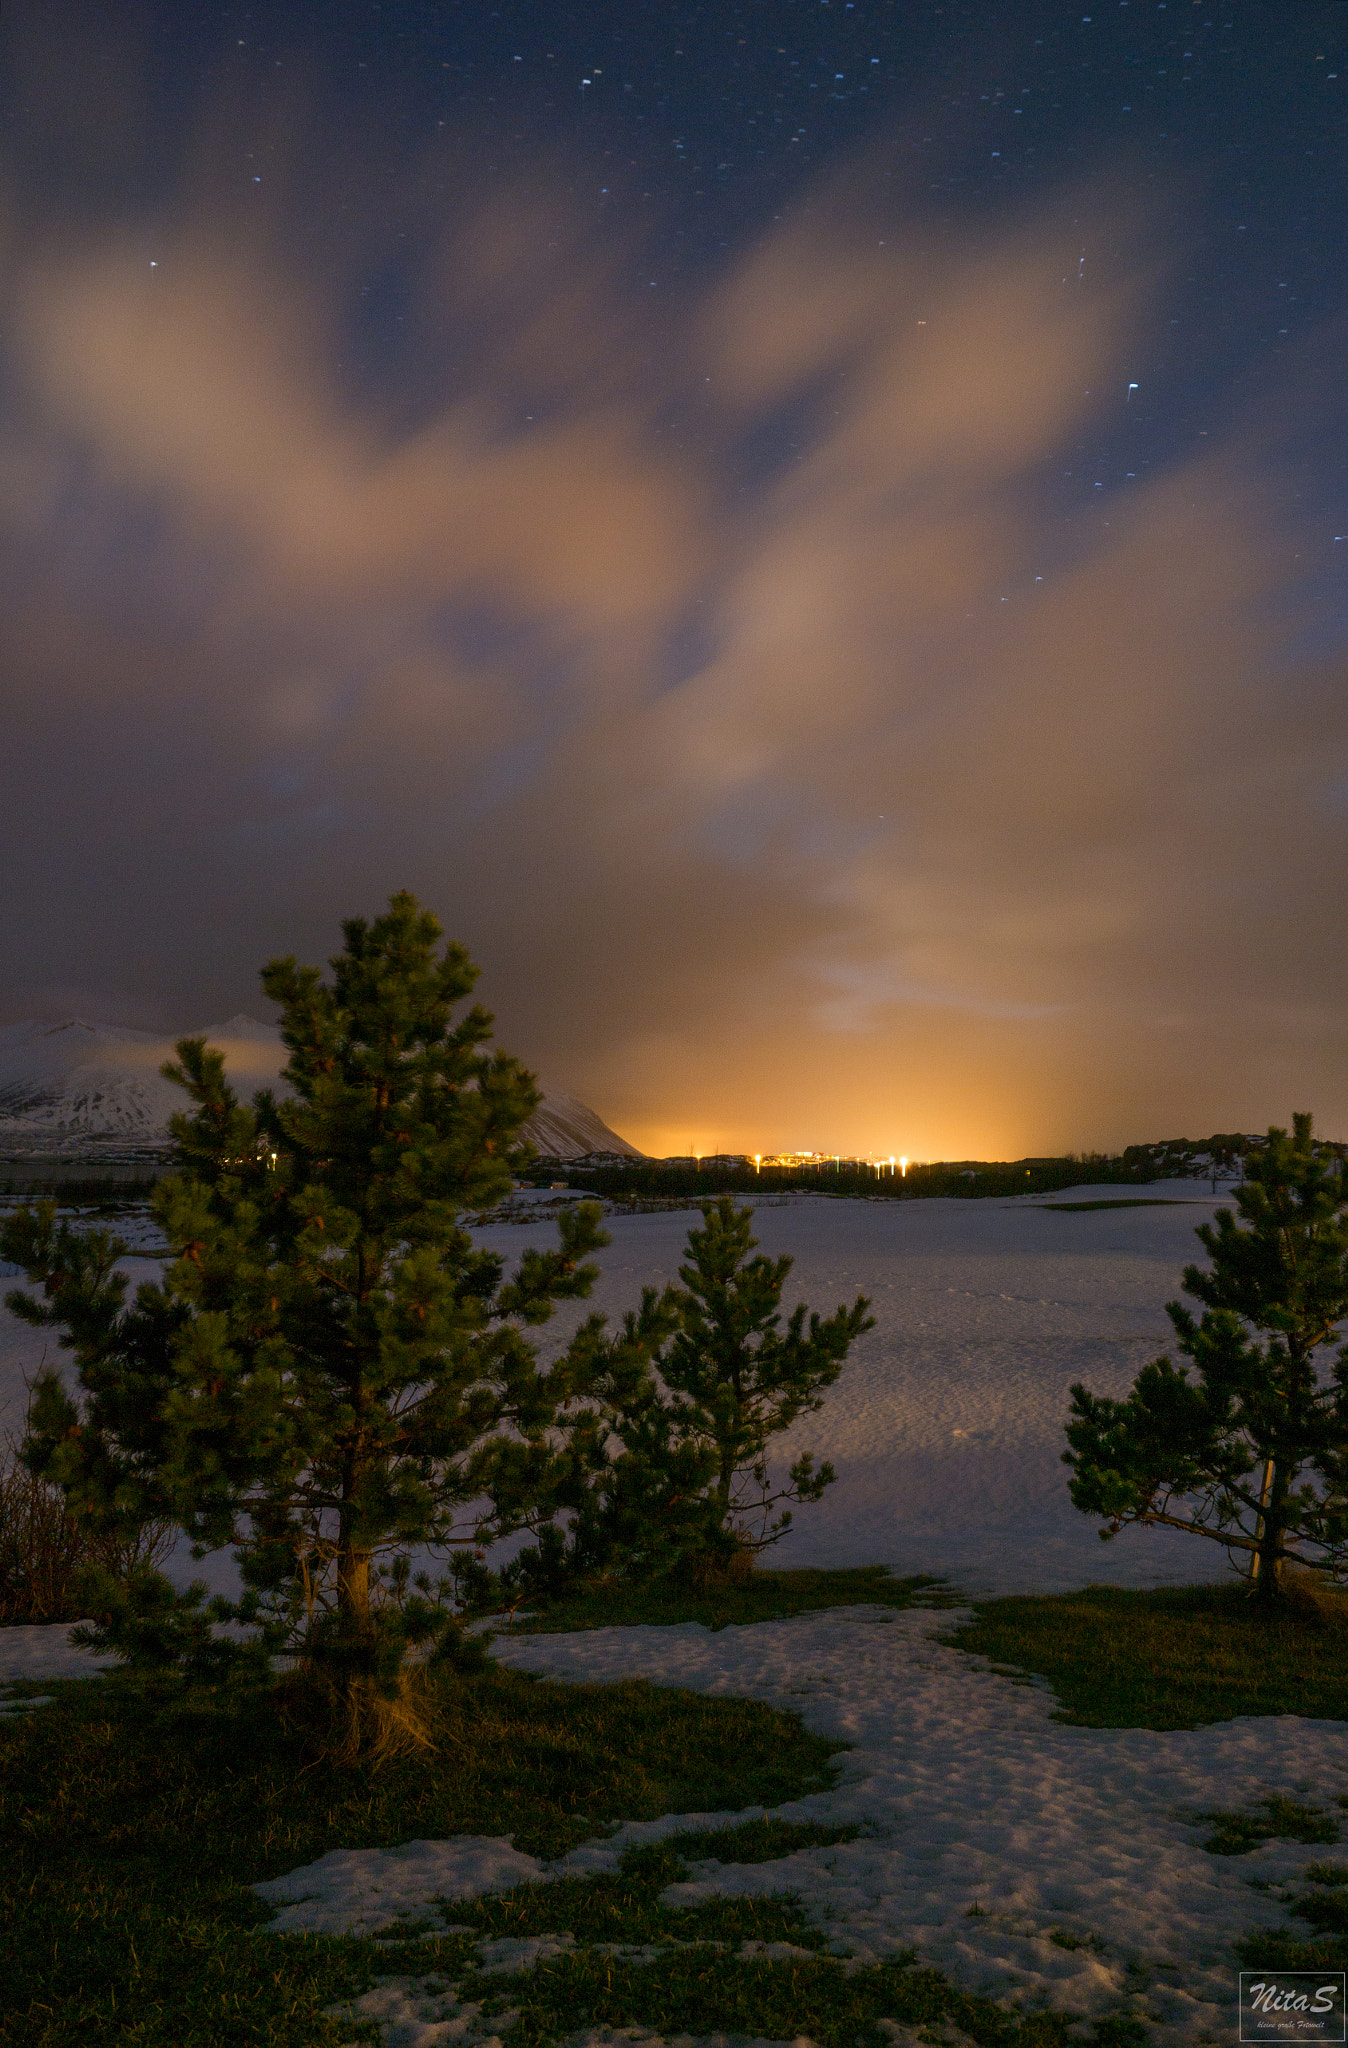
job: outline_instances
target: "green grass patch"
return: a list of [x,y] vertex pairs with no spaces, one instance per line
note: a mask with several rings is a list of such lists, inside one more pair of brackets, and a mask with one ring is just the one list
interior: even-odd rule
[[1239,1967],[1246,1969],[1289,1972],[1300,1970],[1348,1970],[1348,1942],[1331,1939],[1308,1940],[1294,1932],[1280,1929],[1253,1933],[1236,1944],[1236,1951]]
[[[918,1968],[913,1952],[849,1973],[827,1950],[827,1940],[789,1897],[712,1899],[689,1908],[660,1906],[659,1891],[687,1874],[682,1851],[693,1859],[713,1841],[743,1860],[744,1839],[759,1822],[707,1835],[693,1832],[627,1852],[618,1875],[519,1887],[510,1893],[445,1907],[480,1938],[568,1932],[578,1945],[521,1976],[502,1978],[456,1962],[451,1942],[399,1951],[399,1968],[454,1985],[462,2001],[483,2001],[485,2013],[518,2013],[510,2048],[535,2048],[583,2025],[642,2026],[669,2034],[738,2032],[788,2038],[805,2032],[825,2048],[880,2048],[879,2018],[918,2025],[954,2024],[983,2048],[1067,2048],[1069,2014],[1012,2015],[987,1999],[960,1993],[935,1971]],[[1100,2021],[1087,2040],[1100,2048],[1139,2048],[1147,2031],[1126,2015]],[[803,1954],[771,1958],[741,1950],[745,1942],[789,1943]],[[662,1950],[639,1961],[601,1948],[614,1942]],[[430,1952],[438,1958],[433,1974],[425,1962]]]
[[[648,2027],[669,2034],[741,2033],[788,2040],[803,2033],[827,2048],[878,2048],[885,2036],[874,2022],[885,2017],[917,2026],[953,2025],[983,2048],[1066,2048],[1071,2017],[1060,2014],[1012,2015],[987,2000],[957,1992],[938,1974],[899,1959],[848,1975],[839,1963],[826,1960],[741,1958],[686,1950],[641,1966],[578,1951],[540,1965],[523,1984],[494,1990],[497,2002],[521,2013],[510,2047],[531,2048],[557,2039],[581,2024]],[[1147,2030],[1125,2015],[1100,2021],[1084,2038],[1083,2048],[1140,2048]]]
[[1202,1844],[1213,1855],[1235,1856],[1249,1853],[1264,1842],[1275,1839],[1295,1840],[1308,1844],[1331,1845],[1339,1840],[1338,1826],[1327,1812],[1278,1796],[1262,1799],[1256,1812],[1214,1811],[1201,1814],[1198,1818],[1214,1825],[1214,1831]]
[[1239,1587],[1227,1585],[1137,1591],[1096,1585],[1068,1595],[1006,1598],[977,1605],[974,1621],[943,1638],[952,1646],[1048,1679],[1059,1702],[1056,1718],[1082,1726],[1184,1729],[1245,1715],[1293,1714],[1309,1718],[1348,1720],[1348,1628],[1323,1627],[1286,1612],[1266,1617]]
[[783,1619],[797,1614],[848,1605],[874,1604],[895,1608],[956,1606],[963,1602],[941,1579],[923,1575],[898,1579],[883,1565],[835,1570],[755,1570],[744,1579],[704,1590],[668,1580],[645,1586],[621,1585],[597,1586],[532,1613],[515,1624],[513,1632],[570,1632],[608,1626],[697,1622],[711,1629]]
[[[339,1848],[377,1847],[459,1833],[512,1836],[528,1852],[551,1858],[621,1820],[779,1804],[830,1783],[834,1749],[794,1719],[752,1702],[703,1698],[634,1681],[603,1687],[558,1685],[492,1666],[473,1676],[445,1676],[440,1753],[373,1772],[319,1766],[266,1704],[117,1678],[50,1684],[56,1702],[0,1730],[0,1840],[8,1947],[0,2043],[16,2048],[333,2048],[373,2032],[341,2011],[382,1978],[402,1976],[457,1986],[457,1996],[521,2014],[508,2048],[540,2048],[586,2023],[657,2027],[668,2033],[810,2034],[826,2048],[882,2048],[879,2018],[957,2026],[983,2048],[1066,2048],[1070,2014],[1015,2014],[957,1990],[910,1955],[849,1973],[790,1894],[660,1902],[701,1861],[760,1862],[853,1839],[859,1831],[765,1816],[631,1847],[615,1873],[561,1880],[459,1902],[433,1912],[368,1939],[273,1935],[251,1885]],[[566,1933],[574,1947],[507,1978],[481,1970],[476,1940]],[[1146,2032],[1121,2016],[1095,2027],[1095,2048],[1138,2048]],[[762,1944],[789,1944],[793,1954],[762,1955]]]
[[1100,1937],[1092,1933],[1082,1935],[1066,1929],[1055,1928],[1048,1931],[1048,1939],[1056,1946],[1068,1952],[1086,1949],[1098,1954],[1103,1951],[1104,1944]]
[[694,1861],[713,1859],[723,1863],[752,1864],[777,1860],[804,1848],[840,1845],[860,1838],[864,1830],[855,1826],[833,1827],[791,1822],[770,1815],[729,1828],[703,1831],[684,1831],[667,1838],[667,1846]]
[[704,1838],[694,1830],[684,1835],[628,1849],[616,1874],[559,1879],[545,1884],[521,1884],[508,1891],[470,1900],[455,1900],[444,1909],[452,1923],[474,1929],[474,1939],[569,1934],[582,1943],[713,1945],[734,1948],[746,1941],[788,1941],[806,1950],[825,1951],[828,1938],[804,1918],[798,1906],[783,1895],[714,1898],[687,1906],[662,1906],[658,1897],[666,1886],[686,1880]]
[[1252,1932],[1236,1946],[1240,1962],[1245,1968],[1293,1970],[1348,1969],[1348,1896],[1341,1887],[1348,1885],[1348,1870],[1340,1866],[1311,1865],[1301,1877],[1318,1888],[1290,1902],[1289,1911],[1316,1931],[1312,1937],[1291,1929]]
[[[1311,1891],[1294,1906],[1292,1911],[1325,1933],[1348,1936],[1348,1902],[1341,1890],[1324,1889]],[[1343,1884],[1341,1877],[1335,1884]]]
[[528,1852],[551,1858],[617,1820],[780,1803],[831,1782],[830,1745],[764,1705],[654,1688],[641,1681],[601,1687],[549,1685],[495,1666],[472,1678],[446,1679],[445,1731],[437,1757],[372,1773],[318,1767],[267,1708],[115,1680],[51,1684],[56,1703],[0,1724],[0,1840],[8,1956],[0,2041],[30,2048],[85,2048],[93,2040],[153,2048],[225,2048],[225,2044],[335,2043],[344,2037],[322,2009],[392,1966],[375,1944],[266,1935],[267,1909],[247,1888],[338,1847],[390,1846],[417,1837],[509,1834]]
[[[1241,1944],[1241,1955],[1249,1967],[1316,1968],[1348,1969],[1348,1873],[1348,1865],[1321,1863],[1308,1865],[1301,1880],[1317,1888],[1292,1902],[1289,1910],[1316,1930],[1314,1939],[1308,1941],[1302,1934],[1279,1931],[1272,1939],[1276,1946],[1268,1948],[1270,1937],[1254,1934]],[[1301,1959],[1295,1962],[1285,1959],[1293,1955]]]
[[47,1699],[53,1696],[57,1689],[57,1681],[36,1679],[0,1680],[0,1704],[25,1701],[38,1698]]
[[1341,1947],[1346,1945],[1344,1937],[1348,1937],[1348,1901],[1339,1889],[1315,1891],[1299,1899],[1291,1910],[1323,1934],[1337,1938]]

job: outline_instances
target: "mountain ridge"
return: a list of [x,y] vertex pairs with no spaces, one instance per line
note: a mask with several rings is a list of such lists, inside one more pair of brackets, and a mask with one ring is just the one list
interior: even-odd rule
[[[244,1094],[277,1081],[287,1054],[276,1029],[240,1012],[223,1023],[169,1036],[73,1017],[51,1023],[30,1019],[0,1027],[0,1157],[16,1159],[61,1156],[110,1159],[119,1153],[152,1153],[169,1147],[168,1118],[185,1104],[182,1091],[158,1072],[180,1036],[202,1036],[224,1053],[228,1078]],[[637,1159],[644,1156],[577,1097],[564,1090],[550,1089],[522,1133],[543,1158],[572,1158],[598,1154]]]

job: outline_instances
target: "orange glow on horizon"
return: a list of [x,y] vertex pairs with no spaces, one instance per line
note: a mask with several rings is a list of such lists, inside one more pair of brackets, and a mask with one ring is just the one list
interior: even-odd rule
[[1010,1118],[926,1120],[915,1114],[907,1119],[902,1142],[867,1129],[861,1117],[854,1119],[838,1106],[832,1115],[821,1114],[824,1132],[780,1131],[728,1115],[700,1125],[686,1121],[624,1113],[613,1092],[592,1086],[587,1098],[611,1127],[644,1153],[654,1158],[730,1155],[745,1157],[751,1165],[786,1156],[804,1160],[867,1160],[901,1175],[909,1165],[956,1159],[1009,1159],[1089,1148],[1095,1141],[1066,1136],[1056,1143]]

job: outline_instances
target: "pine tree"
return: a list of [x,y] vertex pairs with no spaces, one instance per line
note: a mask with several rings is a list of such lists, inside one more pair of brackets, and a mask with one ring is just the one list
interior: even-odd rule
[[[781,1295],[794,1260],[755,1254],[751,1209],[739,1209],[728,1195],[702,1207],[703,1227],[690,1230],[680,1281],[659,1303],[647,1296],[645,1329],[629,1323],[626,1375],[597,1374],[610,1441],[618,1446],[597,1486],[603,1505],[588,1510],[598,1529],[623,1528],[645,1542],[651,1567],[695,1560],[722,1567],[757,1554],[786,1534],[796,1505],[817,1502],[836,1476],[831,1465],[804,1455],[777,1478],[770,1471],[770,1440],[822,1405],[823,1391],[836,1381],[852,1343],[875,1323],[864,1296],[825,1319],[799,1304],[781,1329]],[[659,1344],[661,1317],[672,1333]]]
[[1249,1151],[1234,1213],[1224,1209],[1197,1231],[1212,1264],[1185,1268],[1183,1289],[1202,1306],[1201,1318],[1178,1302],[1167,1306],[1181,1353],[1192,1362],[1196,1377],[1164,1356],[1144,1368],[1124,1401],[1095,1397],[1082,1385],[1074,1386],[1065,1462],[1072,1468],[1071,1495],[1078,1509],[1106,1517],[1105,1538],[1132,1524],[1173,1527],[1217,1541],[1242,1557],[1262,1601],[1276,1599],[1286,1563],[1348,1571],[1348,1346],[1338,1351],[1331,1373],[1320,1361],[1348,1314],[1348,1165],[1329,1148],[1315,1144],[1310,1115],[1297,1115],[1292,1136],[1273,1127],[1264,1146]]
[[628,1311],[615,1335],[593,1318],[574,1346],[576,1383],[589,1397],[569,1425],[567,1452],[570,1463],[566,1523],[552,1522],[496,1576],[482,1576],[481,1603],[549,1601],[597,1580],[642,1582],[679,1575],[685,1566],[702,1564],[715,1551],[717,1523],[710,1497],[717,1464],[714,1449],[685,1431],[656,1370],[661,1346],[679,1325],[680,1290],[668,1286],[659,1294],[647,1288],[638,1311]]
[[247,1591],[236,1604],[178,1595],[159,1577],[104,1591],[117,1643],[166,1658],[189,1646],[207,1658],[226,1654],[212,1623],[230,1617],[263,1624],[263,1646],[297,1648],[352,1715],[353,1741],[398,1689],[407,1644],[432,1636],[443,1615],[427,1579],[409,1588],[408,1552],[482,1546],[510,1532],[542,1526],[576,1474],[554,1427],[573,1390],[573,1363],[597,1338],[594,1318],[551,1370],[542,1369],[525,1331],[546,1321],[557,1301],[586,1295],[596,1272],[584,1256],[605,1241],[595,1204],[563,1214],[556,1250],[528,1249],[512,1277],[461,1225],[508,1190],[522,1127],[540,1098],[520,1063],[487,1048],[492,1019],[478,1006],[453,1019],[477,972],[410,894],[397,894],[381,918],[349,920],[329,978],[286,957],[264,968],[263,990],[280,1006],[288,1091],[240,1104],[225,1078],[223,1058],[201,1039],[183,1039],[166,1073],[186,1090],[196,1110],[173,1119],[178,1170],[158,1185],[153,1206],[174,1254],[161,1283],[142,1285],[129,1304],[114,1236],[73,1232],[48,1204],[18,1212],[1,1247],[43,1291],[7,1297],[22,1318],[58,1329],[78,1368],[79,1400],[50,1372],[37,1384],[25,1457],[99,1527],[170,1517],[190,1536],[196,1555],[231,1546]]

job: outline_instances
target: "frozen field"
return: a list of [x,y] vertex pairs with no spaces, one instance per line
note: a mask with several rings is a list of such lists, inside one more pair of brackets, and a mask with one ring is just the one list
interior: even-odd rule
[[[766,1253],[796,1257],[783,1299],[826,1311],[862,1292],[871,1298],[877,1327],[858,1343],[819,1415],[804,1418],[788,1439],[784,1466],[803,1449],[834,1462],[839,1481],[774,1550],[772,1563],[831,1566],[883,1563],[902,1573],[945,1573],[970,1592],[1057,1591],[1097,1580],[1140,1585],[1192,1582],[1227,1570],[1221,1548],[1161,1531],[1126,1533],[1108,1545],[1070,1504],[1061,1456],[1070,1385],[1080,1378],[1098,1392],[1119,1395],[1172,1335],[1164,1306],[1179,1293],[1182,1268],[1202,1254],[1192,1232],[1218,1206],[1198,1183],[1183,1181],[1141,1189],[1081,1188],[1059,1197],[1018,1200],[867,1202],[803,1196],[756,1212],[754,1229]],[[693,1212],[609,1219],[612,1238],[592,1303],[614,1318],[648,1286],[674,1279]],[[1043,1204],[1136,1196],[1176,1205],[1055,1213]],[[485,1234],[508,1255],[533,1228],[508,1226]]]
[[[1178,1293],[1182,1267],[1201,1252],[1192,1231],[1216,1206],[1199,1184],[1183,1180],[1137,1191],[1176,1205],[1057,1213],[1046,1203],[1128,1197],[1132,1191],[1103,1188],[1032,1200],[866,1202],[803,1196],[756,1212],[755,1229],[766,1252],[796,1257],[784,1299],[827,1311],[861,1291],[871,1298],[878,1326],[858,1343],[822,1410],[784,1440],[787,1463],[804,1448],[834,1462],[839,1481],[778,1546],[772,1562],[805,1565],[888,1564],[901,1573],[944,1573],[969,1592],[1064,1590],[1094,1580],[1146,1586],[1224,1575],[1221,1548],[1161,1531],[1128,1532],[1107,1546],[1069,1502],[1061,1456],[1070,1384],[1082,1378],[1097,1392],[1120,1395],[1171,1334],[1163,1305]],[[693,1211],[609,1219],[612,1239],[592,1302],[556,1319],[559,1333],[596,1305],[615,1319],[649,1286],[674,1278]],[[25,1377],[56,1344],[0,1308],[0,1430],[22,1424]],[[509,1258],[551,1235],[551,1225],[504,1225],[482,1234]],[[153,1262],[134,1260],[133,1273],[156,1273]]]

